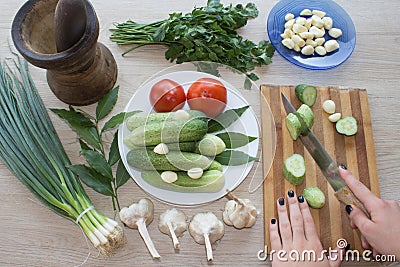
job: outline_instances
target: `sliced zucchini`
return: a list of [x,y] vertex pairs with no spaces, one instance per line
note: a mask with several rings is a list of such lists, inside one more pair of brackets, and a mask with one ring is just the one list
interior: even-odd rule
[[298,118],[294,113],[290,113],[286,116],[285,123],[291,137],[293,140],[297,140],[298,136],[301,134],[301,130],[302,126],[301,123]]
[[349,136],[355,135],[358,131],[358,128],[357,121],[354,117],[350,116],[346,116],[336,122],[336,128],[337,132],[344,135]]
[[303,103],[311,107],[312,106],[313,106],[316,100],[317,96],[317,90],[315,86],[313,86],[305,84],[298,84],[295,89],[295,93],[299,100]]
[[311,128],[313,126],[314,120],[314,114],[310,107],[308,105],[304,104],[302,104],[297,111],[306,124],[308,128]]
[[296,186],[302,184],[302,183],[304,179],[306,169],[305,164],[305,162],[303,156],[299,154],[294,154],[285,159],[283,173],[284,171],[284,177],[292,184]]

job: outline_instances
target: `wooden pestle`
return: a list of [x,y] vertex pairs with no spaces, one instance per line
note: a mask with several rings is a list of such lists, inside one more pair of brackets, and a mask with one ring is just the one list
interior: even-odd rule
[[55,27],[56,43],[57,52],[61,52],[67,50],[79,41],[82,37],[85,31],[86,26],[87,22],[87,15],[84,0],[59,0],[56,7],[55,12],[54,22]]

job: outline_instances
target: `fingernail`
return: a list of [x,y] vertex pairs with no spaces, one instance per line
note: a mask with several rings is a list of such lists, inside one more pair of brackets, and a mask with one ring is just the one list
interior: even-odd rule
[[299,196],[298,197],[298,201],[301,203],[305,202],[304,201],[304,197],[301,195]]
[[353,210],[352,206],[350,205],[346,205],[346,207],[345,208],[347,213],[350,214]]
[[340,163],[339,168],[340,168],[344,170],[347,170],[347,167],[345,165],[341,164]]
[[350,250],[350,246],[352,246],[348,243],[345,248],[345,252],[348,252],[346,251]]
[[291,198],[295,197],[294,196],[294,191],[293,190],[289,190],[288,192],[288,196]]
[[271,219],[271,224],[276,224],[276,219],[274,218]]
[[279,205],[283,206],[284,204],[284,198],[280,197],[282,198],[279,198],[278,203],[279,201]]

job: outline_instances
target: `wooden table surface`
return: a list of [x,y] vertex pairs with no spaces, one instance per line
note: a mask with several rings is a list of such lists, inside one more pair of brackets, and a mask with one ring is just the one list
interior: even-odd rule
[[[398,13],[400,6],[399,0],[337,0],[352,18],[357,32],[357,44],[353,55],[341,66],[327,71],[312,71],[293,66],[276,53],[271,65],[256,69],[257,74],[262,78],[256,83],[291,85],[302,83],[319,85],[340,86],[367,89],[370,105],[381,193],[382,198],[400,200],[400,187],[399,170],[400,164],[399,113],[400,53],[398,28],[400,24]],[[187,232],[181,239],[182,247],[179,253],[174,252],[169,237],[160,233],[157,227],[157,220],[149,226],[149,232],[162,257],[158,262],[152,260],[137,231],[126,229],[127,244],[109,259],[98,255],[94,248],[88,246],[80,229],[73,223],[58,216],[41,205],[33,195],[0,163],[0,220],[2,224],[0,238],[0,266],[72,266],[81,264],[91,251],[85,266],[192,266],[207,265],[204,247],[195,243]],[[121,87],[119,99],[114,113],[122,111],[136,88],[151,75],[173,64],[164,59],[163,47],[150,47],[142,48],[126,57],[120,56],[126,47],[119,47],[109,40],[111,23],[132,19],[143,23],[166,18],[169,13],[176,11],[188,12],[195,6],[205,5],[206,1],[193,0],[189,1],[172,0],[164,1],[92,0],[97,12],[101,28],[99,40],[109,47],[118,63],[119,73],[117,82]],[[262,215],[253,228],[239,231],[227,226],[225,237],[215,246],[213,266],[254,266],[268,264],[258,259],[257,252],[263,248],[264,238]],[[0,0],[0,56],[2,60],[11,55],[9,46],[12,42],[10,33],[11,21],[24,0],[7,1]],[[260,11],[259,17],[251,22],[240,32],[246,37],[255,41],[267,38],[265,20],[276,0],[253,0]],[[82,161],[78,154],[79,149],[76,136],[65,123],[51,115],[65,148],[73,163]],[[44,70],[31,66],[31,72],[47,108],[62,108],[67,106],[53,95],[47,85]],[[121,205],[127,205],[147,195],[133,181],[129,181],[120,191]],[[87,191],[96,207],[107,215],[113,217],[111,201],[88,188]],[[208,205],[184,209],[189,216],[201,211],[212,211],[220,216],[227,199],[223,198]],[[262,212],[262,189],[252,194],[248,194],[248,178],[235,191],[237,196],[251,198]],[[245,97],[258,111],[259,103],[259,92],[254,90],[246,93]],[[155,200],[155,217],[171,206]],[[259,179],[262,175],[261,167],[253,172]],[[94,107],[90,106],[83,109],[93,113]],[[347,266],[357,265],[348,262]]]

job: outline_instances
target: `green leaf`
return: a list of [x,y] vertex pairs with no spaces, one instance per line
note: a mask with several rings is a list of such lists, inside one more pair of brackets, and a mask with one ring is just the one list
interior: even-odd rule
[[82,151],[85,150],[93,150],[81,139],[79,139],[80,146]]
[[88,163],[95,171],[99,173],[103,176],[109,179],[109,181],[112,181],[113,177],[111,167],[103,156],[103,155],[96,151],[90,150],[83,150],[82,153],[86,159]]
[[54,113],[67,122],[73,130],[77,133],[79,137],[85,141],[90,145],[96,149],[100,150],[100,138],[96,128],[93,122],[81,113],[77,112],[70,106],[70,110],[58,109],[51,109]]
[[81,164],[77,164],[79,165],[72,165],[67,167],[73,172],[80,177],[81,181],[91,188],[100,193],[107,196],[112,196],[114,195],[112,187],[110,182],[108,178],[103,176],[102,175],[91,168]]
[[111,90],[100,99],[96,108],[96,114],[97,122],[105,117],[111,112],[115,105],[117,101],[118,96],[119,86],[116,86],[115,88]]
[[216,7],[220,5],[220,0],[208,0],[207,5],[209,7]]
[[125,184],[131,177],[127,170],[126,169],[121,159],[118,163],[116,174],[116,187],[118,188]]
[[129,117],[137,113],[142,112],[138,110],[139,111],[134,111],[126,113],[124,112],[118,113],[120,114],[115,115],[109,120],[105,123],[101,131],[102,133],[106,131],[111,130],[123,123],[124,119]]
[[114,137],[110,147],[108,161],[109,165],[112,166],[120,159],[119,149],[118,144],[118,131],[115,132]]
[[234,123],[249,107],[250,106],[244,106],[244,107],[233,109],[228,110],[222,113],[213,119],[210,119],[208,123],[208,133],[211,133],[223,130],[225,129]]
[[252,86],[252,83],[250,79],[246,76],[244,84],[244,88],[247,90],[250,90]]
[[245,135],[241,133],[235,132],[226,132],[218,134],[216,136],[220,137],[224,142],[226,146],[226,148],[231,149],[237,148],[245,145],[257,139],[257,137],[249,136]]
[[247,154],[241,151],[231,150],[227,150],[217,155],[214,160],[215,160],[221,164],[227,166],[237,166],[242,165],[255,160],[258,160],[258,158],[250,156]]

